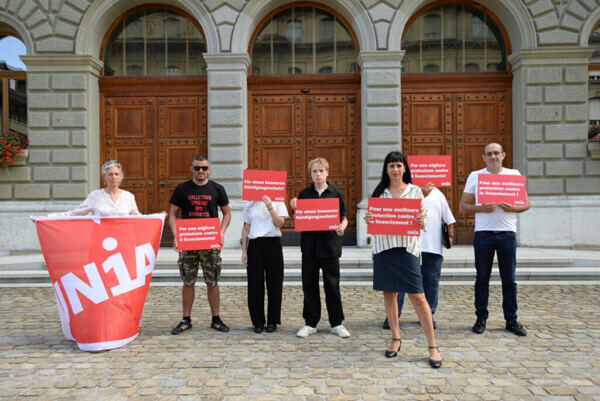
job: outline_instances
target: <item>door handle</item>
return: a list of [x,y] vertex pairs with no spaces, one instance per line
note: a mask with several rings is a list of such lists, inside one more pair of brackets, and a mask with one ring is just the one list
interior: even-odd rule
[[166,186],[171,184],[168,182],[160,181],[159,184],[161,186]]

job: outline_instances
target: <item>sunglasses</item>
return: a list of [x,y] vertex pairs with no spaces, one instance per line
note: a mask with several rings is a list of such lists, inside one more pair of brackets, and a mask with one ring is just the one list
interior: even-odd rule
[[198,171],[202,170],[203,171],[207,171],[209,168],[209,166],[193,166],[194,171]]

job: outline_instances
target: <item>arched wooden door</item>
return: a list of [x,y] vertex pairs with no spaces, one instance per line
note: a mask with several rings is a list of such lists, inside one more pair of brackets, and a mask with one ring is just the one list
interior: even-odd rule
[[[288,175],[287,200],[298,195],[299,191],[311,184],[307,166],[310,159],[323,156],[330,164],[328,182],[343,192],[348,211],[349,224],[343,242],[347,244],[356,244],[356,208],[361,196],[360,79],[356,64],[357,42],[346,21],[333,10],[316,3],[301,2],[296,5],[288,5],[271,12],[259,25],[251,41],[252,68],[248,81],[249,129],[248,168],[271,170],[286,170]],[[299,235],[293,231],[293,219],[288,219],[284,227],[283,244],[299,244]]]
[[499,20],[490,11],[478,4],[465,0],[459,2],[437,1],[426,6],[410,19],[402,39],[402,47],[406,52],[402,61],[403,71],[401,82],[402,100],[402,130],[403,152],[409,155],[452,155],[452,187],[442,189],[446,196],[457,221],[455,241],[459,244],[472,243],[475,215],[459,212],[459,203],[469,172],[486,167],[481,157],[483,148],[487,143],[497,142],[502,144],[506,152],[505,167],[512,167],[512,120],[511,116],[512,76],[506,58],[510,51],[508,37]]
[[[142,213],[153,213],[169,210],[169,200],[176,185],[191,178],[190,166],[194,156],[207,153],[207,110],[206,67],[202,54],[206,51],[206,45],[199,25],[189,14],[170,6],[151,5],[134,8],[116,20],[105,37],[102,52],[104,63],[103,76],[100,80],[100,147],[102,160],[117,159],[123,166],[125,177],[123,188],[134,193],[138,207]],[[170,231],[165,223],[162,245],[170,245],[172,238]]]
[[456,244],[472,243],[474,224],[474,215],[460,212],[459,204],[469,172],[486,167],[481,157],[483,148],[487,143],[494,142],[502,144],[506,152],[505,167],[512,167],[512,147],[511,90],[512,74],[485,75],[469,74],[404,74],[402,80],[402,95],[403,153],[410,155],[452,155],[452,187],[440,188],[445,194],[457,221],[456,230]]
[[[360,199],[361,177],[360,138],[360,81],[353,77],[349,78],[330,79],[289,80],[285,86],[276,80],[255,78],[249,80],[249,168],[269,170],[287,170],[287,200],[293,198],[304,188],[311,184],[307,166],[309,161],[317,157],[323,157],[329,161],[330,167],[328,182],[342,191],[348,210],[349,225],[344,240],[345,244],[356,244],[356,206]],[[298,237],[293,231],[293,219],[288,219],[284,227],[284,243],[293,244],[298,242]]]
[[[206,94],[206,80],[197,80],[157,81],[137,83],[123,79],[105,80],[101,82],[101,153],[103,160],[118,159],[123,166],[125,177],[123,188],[135,194],[138,207],[142,213],[153,213],[169,210],[169,200],[176,185],[191,178],[190,166],[192,158],[199,154],[207,155]],[[163,245],[170,243],[171,239],[170,231],[166,229],[163,236]]]

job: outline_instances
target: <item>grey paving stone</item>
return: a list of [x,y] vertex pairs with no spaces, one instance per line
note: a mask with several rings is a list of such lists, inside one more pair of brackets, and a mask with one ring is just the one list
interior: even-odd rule
[[210,329],[210,313],[203,288],[198,290],[193,312],[194,328],[178,336],[170,336],[170,329],[180,318],[180,287],[150,287],[139,338],[124,347],[106,352],[90,353],[79,351],[75,344],[63,338],[53,293],[50,288],[4,288],[0,295],[0,400],[18,399],[71,400],[257,400],[268,401],[291,400],[600,400],[600,311],[597,306],[600,293],[599,286],[543,285],[519,287],[519,319],[529,330],[528,337],[517,337],[505,330],[501,307],[501,287],[491,286],[490,315],[485,333],[478,336],[469,330],[474,321],[472,286],[442,286],[436,319],[439,329],[435,332],[445,364],[438,370],[430,369],[427,362],[427,343],[411,306],[407,303],[401,319],[402,350],[398,357],[388,361],[383,355],[392,335],[380,327],[384,315],[382,295],[367,287],[342,284],[342,293],[346,318],[344,324],[353,333],[349,339],[341,339],[330,334],[325,307],[317,333],[305,339],[295,337],[296,330],[303,325],[301,286],[284,287],[282,324],[276,333],[252,333],[246,302],[246,287],[225,285],[221,289],[221,317],[233,330],[225,335]]

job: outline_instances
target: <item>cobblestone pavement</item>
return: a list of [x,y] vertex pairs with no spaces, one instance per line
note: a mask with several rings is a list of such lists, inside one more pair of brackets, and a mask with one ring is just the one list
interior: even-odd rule
[[436,319],[438,323],[437,335],[444,361],[442,369],[434,370],[428,366],[426,343],[411,306],[407,302],[401,323],[403,342],[399,357],[387,360],[382,353],[390,342],[390,332],[379,328],[384,316],[382,295],[365,286],[342,285],[342,293],[346,315],[345,325],[353,335],[346,340],[330,335],[326,312],[317,333],[306,339],[295,338],[295,332],[303,323],[301,317],[302,296],[300,286],[284,287],[283,324],[278,332],[257,334],[250,330],[245,287],[227,286],[221,288],[222,318],[233,330],[225,335],[209,328],[209,313],[204,288],[198,288],[193,317],[194,329],[173,337],[169,330],[180,320],[180,289],[176,287],[151,287],[144,312],[140,337],[120,349],[99,353],[83,352],[62,336],[55,300],[51,289],[3,288],[0,295],[0,399],[89,400],[379,400],[600,400],[600,286],[524,285],[519,286],[520,319],[530,331],[528,337],[518,337],[504,330],[500,286],[492,286],[488,327],[482,336],[469,331],[474,321],[471,286],[442,286]]

